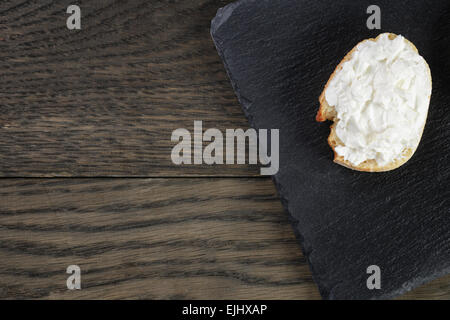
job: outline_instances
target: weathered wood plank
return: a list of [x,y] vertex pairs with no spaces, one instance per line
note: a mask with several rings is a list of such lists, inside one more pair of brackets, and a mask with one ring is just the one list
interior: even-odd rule
[[[289,222],[270,179],[229,179],[0,179],[0,298],[113,298],[117,299],[132,298],[259,299],[315,299],[320,298],[306,262],[295,239]],[[450,298],[449,276],[408,294],[408,298]],[[66,287],[66,267],[73,263],[82,268],[82,291],[69,291]]]
[[[1,180],[0,227],[0,297],[5,298],[269,298],[318,298],[318,293],[270,179],[117,179]],[[77,292],[67,290],[65,268],[73,263],[82,267],[82,290]]]
[[193,130],[193,120],[204,120],[204,127],[227,128],[249,128],[210,37],[209,31],[210,21],[218,8],[231,1],[190,0],[186,1],[148,1],[142,0],[120,1],[109,0],[79,1],[82,12],[82,30],[68,30],[66,26],[66,7],[74,1],[53,1],[14,0],[0,2],[0,176],[99,176],[258,175],[258,169],[249,165],[221,166],[196,165],[179,167],[172,163],[170,153],[175,143],[171,142],[171,131],[181,127]]

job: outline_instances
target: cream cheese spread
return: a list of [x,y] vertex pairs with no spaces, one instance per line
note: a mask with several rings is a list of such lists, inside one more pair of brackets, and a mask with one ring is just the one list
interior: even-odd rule
[[336,129],[336,134],[343,144],[335,148],[336,153],[356,166],[365,160],[374,159],[380,167],[386,165],[397,159],[403,157],[403,152],[410,148],[415,150],[420,141],[427,116],[430,97],[432,88],[431,81],[431,76],[426,62],[402,36],[398,36],[394,39],[390,40],[387,33],[381,35],[374,41],[364,41],[357,45],[350,59],[342,64],[342,69],[337,71],[329,83],[325,93],[325,98],[328,104],[335,107],[337,120]]

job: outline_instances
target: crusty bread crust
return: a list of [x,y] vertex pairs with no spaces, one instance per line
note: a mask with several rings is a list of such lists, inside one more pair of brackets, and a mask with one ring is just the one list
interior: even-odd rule
[[[381,166],[374,159],[367,160],[356,166],[351,163],[342,156],[339,156],[335,150],[336,146],[342,146],[345,144],[337,137],[335,128],[338,121],[336,117],[336,112],[334,106],[330,106],[325,99],[325,92],[329,84],[338,71],[342,69],[342,65],[347,61],[351,59],[352,55],[356,50],[359,44],[349,51],[333,72],[326,84],[319,98],[320,106],[316,116],[316,121],[321,122],[328,120],[334,121],[330,128],[330,134],[328,138],[328,143],[333,150],[334,154],[334,162],[351,169],[359,171],[372,172],[380,172],[389,171],[398,168],[409,160],[416,150],[417,146],[413,149],[409,148],[404,150],[401,158],[396,159],[387,165]],[[381,34],[376,38],[372,38],[364,40],[360,43],[367,41],[377,41]],[[410,46],[417,52],[418,51],[414,44],[405,39]],[[389,39],[393,40],[398,36],[389,32]],[[428,65],[425,61],[431,83],[431,72]],[[421,134],[422,135],[424,127],[422,127]],[[430,101],[431,96],[427,97]]]

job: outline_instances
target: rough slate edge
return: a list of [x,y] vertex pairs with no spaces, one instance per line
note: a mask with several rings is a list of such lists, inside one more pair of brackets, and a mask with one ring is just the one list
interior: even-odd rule
[[[243,96],[237,84],[229,70],[226,58],[220,45],[216,40],[214,36],[214,30],[217,30],[232,14],[233,10],[239,6],[244,0],[239,0],[228,5],[222,8],[219,8],[216,15],[211,22],[211,36],[218,52],[219,56],[220,56],[225,67],[226,72],[240,104],[242,105],[244,113],[249,122],[250,126],[254,128],[253,118],[248,111],[252,104],[252,101]],[[303,245],[303,237],[295,226],[300,222],[290,214],[288,209],[289,207],[288,199],[281,195],[281,192],[278,192],[281,202],[293,227],[296,238],[299,243],[310,268],[313,277],[321,295],[325,299],[329,299],[329,292],[316,280],[315,275],[314,268],[309,259],[309,254]],[[277,190],[281,190],[282,186],[278,181],[275,175],[271,177]]]
[[[212,20],[210,33],[219,55],[223,62],[226,71],[239,102],[242,106],[245,115],[248,120],[251,127],[255,128],[253,121],[253,117],[249,114],[248,109],[252,106],[252,101],[243,96],[238,86],[229,70],[226,58],[220,45],[216,40],[214,36],[214,31],[218,29],[232,14],[235,8],[239,7],[245,0],[239,0],[221,8],[219,8],[216,15]],[[278,191],[279,196],[283,206],[288,215],[293,227],[295,235],[300,244],[303,253],[307,261],[317,286],[321,295],[324,299],[333,299],[329,291],[322,286],[320,282],[316,281],[314,267],[311,263],[309,257],[309,252],[306,251],[303,242],[304,239],[296,227],[299,222],[289,212],[289,203],[288,199],[281,195],[282,193]],[[426,277],[417,277],[403,284],[401,288],[390,293],[375,297],[374,299],[391,299],[410,291],[419,286],[432,281],[438,278],[450,273],[450,268],[446,268],[442,270]],[[275,174],[272,178],[277,190],[281,190],[282,187]]]

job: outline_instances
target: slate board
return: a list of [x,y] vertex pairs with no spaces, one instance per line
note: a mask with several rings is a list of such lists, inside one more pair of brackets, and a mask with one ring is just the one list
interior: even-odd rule
[[[291,1],[241,0],[220,9],[212,22],[211,34],[245,114],[254,128],[280,128],[280,171],[273,177],[280,196],[292,220],[296,235],[308,260],[321,294],[325,299],[370,299],[391,298],[450,271],[450,116],[450,3],[446,1],[376,1],[381,10],[381,30],[370,30],[365,26],[368,15],[366,9],[373,1],[322,1],[312,0]],[[365,173],[353,171],[333,163],[331,150],[326,141],[329,134],[329,124],[315,122],[319,96],[328,78],[346,53],[361,40],[377,35],[381,32],[391,32],[403,35],[414,43],[430,65],[433,79],[433,90],[428,119],[420,146],[411,160],[399,169],[384,173]],[[366,286],[368,265],[378,265],[381,269],[381,290],[369,290]]]

